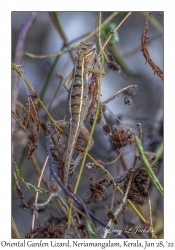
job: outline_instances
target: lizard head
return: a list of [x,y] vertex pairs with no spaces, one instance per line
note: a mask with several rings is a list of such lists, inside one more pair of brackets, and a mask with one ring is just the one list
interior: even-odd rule
[[96,44],[92,42],[81,42],[78,48],[77,53],[78,57],[84,59],[86,65],[90,64],[93,60],[95,56],[97,48],[96,50]]

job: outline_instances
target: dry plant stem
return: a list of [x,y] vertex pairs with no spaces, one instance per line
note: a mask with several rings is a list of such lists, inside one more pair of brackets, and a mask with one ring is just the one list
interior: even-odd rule
[[123,155],[121,155],[120,160],[124,171],[126,171],[127,170],[126,163],[123,157]]
[[[33,164],[35,169],[40,176],[41,170],[38,164],[36,157],[33,155],[35,154],[33,154],[30,159],[31,159],[31,160]],[[47,187],[48,187],[47,182],[44,176],[43,175],[42,180],[43,184]],[[22,110],[24,108],[23,104],[18,101],[17,104],[17,106],[21,108]],[[14,116],[14,114],[12,111],[12,116]],[[24,130],[26,130],[26,129],[23,125]],[[15,114],[15,118],[16,120],[16,116]],[[20,122],[20,121],[21,120],[17,121]],[[22,127],[22,124],[21,125]]]
[[[50,150],[49,143],[49,137],[47,137],[47,154],[48,152],[50,166],[51,174],[54,178],[55,180],[62,189],[66,195],[67,195],[71,198],[78,204],[80,208],[84,209],[84,208],[81,202],[78,197],[67,189],[59,179],[55,171],[55,167],[53,162],[52,157]],[[96,220],[99,223],[106,228],[106,227],[111,230],[113,229],[107,227],[106,223],[105,223],[95,216],[92,212],[88,211],[88,212],[92,219]],[[115,232],[114,233],[115,235]]]
[[103,45],[103,51],[104,49],[108,43],[111,38],[114,34],[120,27],[125,21],[132,13],[133,12],[129,12],[127,15],[120,23],[115,29],[114,31],[111,31],[109,35],[106,39]]
[[[68,219],[68,208],[64,201],[59,197],[59,192],[57,193],[51,193],[51,194],[47,200],[45,201],[47,202],[41,203],[35,203],[36,208],[41,207],[43,207],[47,205],[52,199],[53,198],[55,197],[56,202],[58,206],[61,210],[63,213],[66,219],[67,217]],[[76,233],[78,232],[75,229]],[[75,228],[73,224],[74,230]]]
[[13,228],[17,238],[20,238],[20,236],[17,228],[13,217],[12,215],[12,222]]
[[[35,169],[39,175],[41,174],[41,170],[38,164],[38,163],[36,158],[33,154],[30,159],[31,159],[32,162]],[[45,186],[48,187],[47,182],[44,176],[42,176],[42,181]]]
[[[48,139],[47,140],[47,150],[49,157],[49,161],[50,165],[51,173],[56,181],[66,194],[72,198],[82,209],[83,207],[83,206],[79,200],[77,196],[72,193],[66,188],[65,187],[60,180],[59,180],[55,171],[55,168],[53,163],[51,154],[49,150]],[[114,187],[118,189],[122,195],[124,195],[122,190],[120,188],[114,181],[114,180],[110,173],[91,156],[92,155],[87,154],[90,159],[99,166],[106,175],[109,180],[113,183]],[[94,215],[94,214],[89,211],[88,211],[90,216],[99,223],[106,228],[110,230],[113,230],[107,226],[106,223],[105,223],[99,219],[95,216]],[[142,215],[140,213],[133,203],[129,200],[127,200],[131,206],[135,211],[144,223],[146,223],[146,221]],[[114,234],[116,233],[112,231]],[[156,238],[155,234],[154,237],[155,238]]]
[[[52,199],[53,198],[55,197],[56,202],[58,207],[60,208],[63,213],[66,219],[67,217],[68,219],[68,208],[66,204],[64,202],[59,196],[58,193],[52,193],[46,201],[47,202],[39,203],[35,203],[35,205],[38,209],[38,207],[43,207],[47,205]],[[76,231],[74,224],[73,226],[77,234],[77,229]]]
[[66,219],[68,216],[68,210],[67,206],[58,195],[56,198],[57,199],[55,199],[57,204],[59,208],[61,208],[62,211]]
[[126,191],[121,204],[120,204],[118,209],[116,210],[115,215],[114,213],[116,220],[117,218],[119,213],[122,209],[127,199],[128,193],[131,186],[132,181],[135,171],[137,158],[135,155],[134,163],[133,165],[131,174],[129,180]]
[[148,14],[148,12],[143,12],[143,16],[144,14],[147,19],[148,21],[149,19],[149,21],[157,30],[162,36],[164,33],[162,25],[153,17],[155,16],[150,17]]
[[[95,163],[102,169],[109,179],[110,180],[112,181],[115,187],[119,190],[121,194],[123,194],[122,190],[116,185],[113,179],[113,178],[108,171],[104,169],[104,167],[97,162],[91,155],[87,154],[90,159]],[[19,68],[13,63],[12,62],[12,66],[17,73],[21,76],[25,83],[26,83],[33,93],[35,93],[34,89],[33,88],[30,83],[26,80],[23,74]],[[139,216],[143,222],[147,222],[146,221],[144,218],[133,204],[129,199],[128,201],[129,203],[135,211]],[[40,103],[52,122],[54,123],[54,121],[41,101],[39,100]],[[55,124],[58,129],[59,131],[60,129],[60,131],[65,133],[59,126]],[[107,108],[109,111],[110,112],[112,113],[112,112]],[[59,185],[58,179],[57,182]],[[115,118],[116,116],[114,115],[113,113],[114,116]],[[69,193],[68,195],[70,196]]]
[[122,154],[122,150],[119,151],[119,156],[118,154],[117,158],[110,162],[105,163],[101,161],[99,162],[104,165],[109,165],[114,163],[115,162],[120,158]]
[[142,139],[142,128],[141,123],[139,123],[137,124],[139,136],[140,142]]
[[24,108],[24,106],[21,102],[17,101],[16,106],[22,109]]
[[[49,197],[46,202],[38,204],[39,203],[35,203],[35,205],[37,208],[40,207],[46,206],[52,199],[53,198],[55,197],[57,199],[55,199],[57,204],[59,208],[61,208],[62,211],[66,219],[67,217],[68,219],[68,208],[67,206],[59,196],[59,192],[57,193],[52,193]],[[77,230],[75,225],[73,224],[75,223],[72,224],[74,228],[76,233],[77,233],[78,237],[80,238]]]
[[[139,46],[136,47],[136,48],[129,52],[124,53],[123,56],[125,59],[130,57],[131,56],[132,56],[140,51],[140,43]],[[153,37],[148,40],[147,44],[149,44],[155,40],[158,39],[162,38],[161,37],[161,35],[159,34]]]
[[153,226],[152,215],[151,204],[151,200],[149,195],[149,201],[150,215],[150,226],[152,229],[152,233],[151,234],[152,238],[154,238],[153,235],[153,231],[154,233]]
[[105,101],[103,102],[102,103],[102,104],[106,104],[113,100],[114,98],[122,92],[128,89],[136,86],[137,85],[130,85],[126,87],[121,89],[121,90],[117,92]]
[[[87,154],[90,159],[95,163],[96,163],[97,166],[101,168],[101,169],[107,177],[112,183],[116,189],[118,189],[121,194],[124,195],[123,191],[120,188],[115,182],[113,178],[109,172],[110,171],[108,171],[100,164],[99,163],[99,162],[94,159],[91,155]],[[132,202],[131,200],[127,199],[128,202],[140,218],[145,224],[146,222],[145,218],[144,218],[136,207]],[[156,238],[156,236],[154,233],[154,238]],[[150,232],[153,232],[151,231],[153,230],[149,229]]]
[[82,39],[82,40],[77,43],[72,47],[66,50],[60,51],[59,52],[48,55],[36,55],[26,52],[24,53],[26,57],[27,56],[33,58],[42,59],[54,57],[59,56],[63,54],[71,51],[75,49],[79,46],[79,43],[87,40],[93,36],[96,32],[109,22],[119,13],[117,12],[115,12],[111,14],[98,28],[93,31],[88,35]]
[[79,198],[83,206],[84,210],[86,213],[88,220],[89,220],[94,231],[96,231],[96,229],[92,220],[90,216],[89,215],[87,208],[85,204],[81,198]]
[[[129,180],[127,187],[127,189],[125,193],[121,203],[120,204],[118,208],[114,214],[116,221],[119,214],[122,210],[125,203],[127,199],[128,193],[131,186],[132,181],[134,174],[135,171],[137,158],[135,154],[135,157],[133,165],[131,174]],[[106,237],[108,233],[109,232],[105,231],[103,238],[107,238]],[[112,223],[112,220],[110,220],[108,224],[109,227]]]
[[[32,85],[30,83],[25,77],[23,73],[17,66],[15,63],[12,63],[12,69],[16,71],[22,78],[23,80],[27,85],[31,91],[35,94],[36,94],[34,89]],[[63,129],[58,126],[55,122],[51,115],[50,114],[47,110],[46,108],[40,99],[39,97],[38,100],[41,105],[51,121],[54,123],[58,130],[59,130],[66,135],[66,134],[63,130]]]
[[[51,193],[51,194],[47,200],[45,201],[47,202],[39,203],[35,203],[35,205],[38,209],[38,207],[43,207],[47,205],[52,199],[52,198],[57,196],[57,193]],[[34,214],[35,214],[35,213],[34,212]],[[36,216],[35,215],[35,217],[36,217]]]
[[[29,16],[25,22],[22,27],[19,35],[17,44],[15,54],[15,58],[14,60],[16,64],[21,64],[22,57],[23,55],[24,43],[27,35],[35,20],[38,14],[36,12],[32,12],[30,16]],[[16,104],[18,96],[18,89],[19,79],[17,75],[13,73],[12,74],[12,109],[15,113],[16,108]],[[12,132],[14,131],[15,123],[16,123],[15,120],[12,119]]]
[[116,189],[115,188],[114,186],[113,189],[112,195],[111,204],[110,211],[113,211],[114,202]]
[[[41,182],[43,174],[47,164],[49,157],[50,156],[47,156],[42,169],[39,179],[38,183],[38,187],[40,187]],[[32,221],[32,225],[31,228],[33,232],[34,229],[34,225],[36,216],[35,211],[34,209],[33,214]],[[35,203],[37,203],[38,198],[38,194],[40,193],[36,192]]]
[[146,63],[148,63],[151,67],[154,72],[154,74],[157,74],[162,80],[163,82],[163,70],[161,70],[161,68],[155,64],[151,58],[147,47],[147,43],[148,37],[147,38],[148,28],[148,24],[146,20],[146,26],[143,32],[141,39],[141,50],[145,59],[146,59]]
[[121,124],[122,124],[122,126],[126,128],[126,129],[132,133],[133,133],[134,137],[135,135],[131,128],[127,127],[120,119],[118,119],[116,115],[112,113],[112,112],[106,105],[106,108],[113,117]]
[[19,124],[24,130],[25,132],[26,130],[26,129],[24,125],[22,123],[19,117],[12,111],[12,116],[14,119],[15,120],[19,123]]

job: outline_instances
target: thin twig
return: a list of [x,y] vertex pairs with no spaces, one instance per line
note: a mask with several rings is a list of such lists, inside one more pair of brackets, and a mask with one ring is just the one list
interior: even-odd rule
[[[103,166],[98,162],[89,154],[86,155],[96,164],[101,168],[109,179],[110,180],[111,180],[113,184],[120,192],[123,196],[123,193],[119,186],[116,185],[113,178],[110,173],[106,170],[105,170]],[[33,93],[35,93],[33,87],[24,76],[20,69],[18,68],[16,64],[12,63],[12,68],[21,76],[25,83],[26,83]],[[135,211],[144,223],[146,221],[142,215],[140,213],[133,203],[129,200],[128,201],[131,206]],[[53,119],[48,112],[44,105],[38,97],[39,101],[43,107],[43,108],[49,117],[52,122],[54,123],[54,121]],[[56,123],[55,125],[59,130],[67,135]],[[114,114],[112,115],[115,116],[117,120],[119,120]],[[58,185],[60,181],[57,180]],[[123,124],[127,129],[128,127]],[[109,111],[109,112],[111,111],[107,108]],[[56,174],[55,172],[55,176],[57,176]],[[66,190],[63,191],[66,192]]]
[[135,85],[130,85],[128,86],[124,88],[123,88],[107,99],[106,101],[102,102],[102,104],[106,104],[113,100],[114,98],[122,92],[130,88],[135,87],[137,86]]
[[[107,170],[100,164],[99,163],[99,162],[95,160],[92,156],[88,154],[88,156],[96,165],[96,166],[100,167],[103,172],[104,172],[107,177],[112,183],[116,189],[118,189],[121,194],[124,195],[123,191],[121,189],[116,183],[114,180],[114,179],[111,174],[110,174],[108,170]],[[128,202],[140,218],[145,224],[146,222],[146,221],[144,217],[143,217],[139,211],[132,202],[131,200],[127,199]],[[154,238],[156,238],[156,236],[154,233]],[[151,229],[148,230],[151,232]]]
[[[68,209],[66,205],[58,195],[55,200],[59,208],[61,208],[62,211],[66,219],[68,216]],[[41,170],[38,164],[36,157],[33,154],[31,158],[31,159],[36,170],[39,175],[41,174]],[[48,184],[44,176],[42,176],[42,181],[44,185],[48,188]]]
[[140,142],[142,139],[142,128],[141,123],[137,123],[138,130]]
[[[52,54],[46,55],[35,55],[31,53],[25,52],[24,55],[32,58],[42,59],[54,57],[59,56],[63,54],[71,51],[77,48],[78,47],[80,42],[77,43],[72,47],[66,50],[63,50]],[[98,28],[93,31],[88,35],[81,40],[81,42],[85,41],[92,37],[94,34],[95,36],[96,31],[98,31],[100,29],[114,18],[118,13],[119,12],[115,12],[111,14]]]
[[16,233],[17,238],[20,238],[20,236],[15,222],[13,216],[12,217],[12,224],[14,229],[15,235]]
[[83,206],[85,212],[87,216],[87,217],[89,220],[94,231],[96,231],[96,229],[92,220],[90,216],[86,206],[82,199],[80,198],[79,198]]
[[[49,156],[47,156],[42,169],[38,182],[38,187],[40,187],[41,182],[43,174],[49,158]],[[32,225],[31,228],[33,232],[34,229],[34,225],[36,216],[35,209],[34,209],[33,214],[32,221]],[[37,202],[39,193],[37,192],[36,191],[35,202],[36,204]]]
[[106,39],[104,43],[102,49],[103,47],[103,51],[104,49],[108,43],[111,38],[114,34],[120,27],[125,21],[132,13],[133,12],[129,12],[126,16],[115,29],[114,31],[111,31],[109,35]]
[[115,194],[116,190],[114,186],[113,189],[111,201],[111,204],[110,211],[113,211],[114,202],[115,198]]
[[130,127],[128,127],[114,114],[106,105],[105,107],[114,118],[124,127],[129,131],[131,132],[129,133],[132,133],[135,137],[135,134]]
[[105,163],[101,161],[99,162],[104,165],[108,165],[112,164],[117,161],[120,157],[122,153],[122,149],[119,153],[120,154],[116,157],[118,158],[116,158],[110,162],[107,162]]
[[151,204],[151,200],[149,195],[149,201],[150,215],[150,227],[152,228],[152,232],[151,235],[153,239],[154,237],[153,232],[154,234],[153,226],[152,215]]
[[149,20],[149,21],[157,30],[162,36],[164,33],[163,26],[152,16],[151,18],[148,14],[148,12],[143,12],[143,15],[146,16],[147,20]]
[[[56,173],[54,164],[52,158],[52,156],[50,150],[50,145],[49,147],[50,141],[50,139],[47,135],[46,139],[47,137],[47,144],[46,142],[47,149],[47,153],[49,157],[49,162],[50,166],[51,174],[55,180],[62,189],[66,195],[67,195],[71,198],[77,203],[80,208],[84,210],[84,207],[78,197],[67,189],[63,184],[58,177]],[[91,212],[89,210],[88,212],[91,217],[92,218],[102,225],[102,226],[107,227],[107,229],[111,230],[115,235],[116,233],[114,229],[113,231],[112,228],[108,227],[107,224],[102,221]]]
[[[36,94],[34,89],[32,85],[30,83],[25,77],[23,73],[17,66],[15,63],[12,63],[12,69],[16,71],[22,78],[23,80],[34,94]],[[62,130],[64,129],[60,128],[57,124],[56,125],[54,119],[52,117],[41,100],[40,99],[39,97],[38,100],[44,110],[48,116],[50,120],[54,123],[58,130],[59,130],[66,135],[66,133]]]
[[[132,169],[129,180],[127,186],[127,188],[121,203],[120,204],[118,208],[114,214],[116,220],[124,205],[127,200],[128,193],[131,186],[132,180],[135,172],[137,157],[135,154],[135,157]],[[103,238],[107,238],[106,237],[108,233],[109,232],[105,231],[104,234]],[[112,222],[112,220],[110,220],[108,224],[108,226],[111,226]]]
[[[41,174],[41,170],[37,161],[36,157],[33,155],[35,154],[33,154],[30,159],[31,159],[32,162],[34,167],[39,175]],[[48,187],[48,184],[44,176],[42,176],[42,181],[45,186]]]
[[128,193],[131,186],[132,180],[135,172],[137,157],[135,154],[135,157],[133,165],[129,179],[127,186],[127,188],[124,196],[121,203],[120,202],[119,208],[116,210],[115,215],[116,220],[119,213],[122,209],[127,199]]

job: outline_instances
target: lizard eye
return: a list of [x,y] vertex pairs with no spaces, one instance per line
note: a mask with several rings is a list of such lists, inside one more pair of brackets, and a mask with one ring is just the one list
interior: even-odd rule
[[86,51],[85,50],[87,49],[83,47],[82,50]]

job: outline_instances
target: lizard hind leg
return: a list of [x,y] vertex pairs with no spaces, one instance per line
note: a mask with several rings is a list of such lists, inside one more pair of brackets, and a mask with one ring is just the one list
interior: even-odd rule
[[[90,132],[88,130],[85,126],[86,125],[82,124],[80,132],[87,141],[88,141],[90,136]],[[91,144],[90,142],[89,149],[87,150],[89,150],[93,147],[94,143],[93,139],[91,139]]]
[[[74,164],[73,167],[70,168],[69,174],[72,174],[77,166],[78,166],[83,157],[84,153],[85,152],[81,152],[76,159]],[[88,130],[85,126],[86,125],[82,125],[81,128],[80,132],[86,140],[87,141],[89,140],[90,134]],[[93,139],[91,139],[91,141],[88,151],[93,147],[94,143]]]

